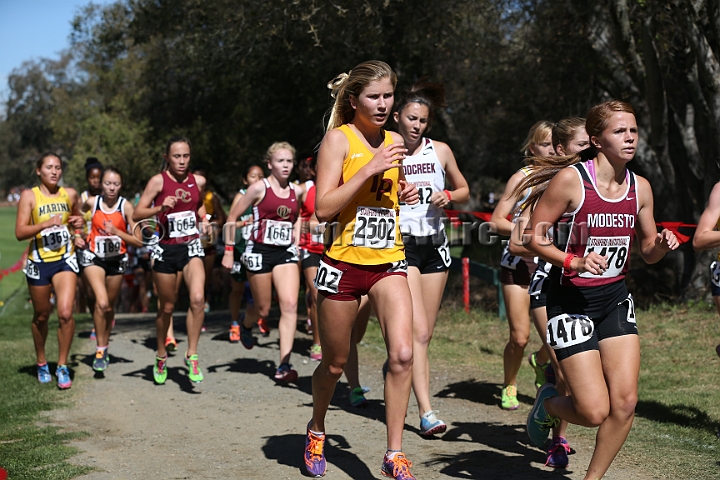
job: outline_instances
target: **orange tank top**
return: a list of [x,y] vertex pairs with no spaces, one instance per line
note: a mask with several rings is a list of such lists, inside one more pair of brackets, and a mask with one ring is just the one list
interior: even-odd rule
[[87,240],[90,251],[100,258],[111,258],[120,256],[125,254],[127,250],[126,244],[119,236],[110,234],[106,230],[106,225],[111,224],[118,230],[127,232],[128,223],[124,213],[124,205],[126,200],[124,197],[120,197],[111,211],[107,211],[103,208],[102,196],[98,195],[92,209],[92,215],[91,228]]

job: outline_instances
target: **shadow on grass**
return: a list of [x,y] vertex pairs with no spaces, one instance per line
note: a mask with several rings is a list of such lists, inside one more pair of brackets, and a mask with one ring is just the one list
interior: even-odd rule
[[[337,468],[344,472],[353,479],[373,479],[378,478],[370,471],[372,470],[354,454],[350,452],[351,446],[342,435],[327,435],[325,446],[325,453],[329,469]],[[297,469],[301,475],[307,476],[303,456],[305,439],[304,435],[289,434],[276,436],[264,437],[266,442],[262,449],[267,459],[276,460],[279,464],[289,466]],[[377,467],[379,471],[379,462]]]
[[636,415],[640,417],[660,423],[669,424],[674,424],[679,426],[692,428],[716,434],[720,428],[720,422],[714,420],[705,412],[695,407],[679,404],[667,405],[654,401],[639,400],[636,409]]
[[[442,391],[438,392],[435,396],[439,398],[454,398],[467,400],[476,403],[492,406],[499,406],[501,397],[502,385],[493,383],[481,382],[474,379],[470,380],[453,383],[446,386]],[[519,402],[532,406],[536,398],[530,396],[518,393],[517,397]]]

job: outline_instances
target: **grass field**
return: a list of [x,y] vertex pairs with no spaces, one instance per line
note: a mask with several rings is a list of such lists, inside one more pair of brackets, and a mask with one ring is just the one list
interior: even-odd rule
[[[28,296],[23,273],[19,271],[0,280],[0,298],[3,302],[0,312],[0,348],[2,352],[3,378],[0,396],[0,466],[8,471],[9,479],[70,479],[91,469],[70,465],[65,460],[76,453],[74,448],[66,446],[67,441],[84,434],[60,432],[58,428],[43,424],[41,412],[55,408],[72,406],[73,390],[61,392],[53,384],[39,385],[36,379],[34,349],[30,333],[31,307],[27,300]],[[6,269],[18,260],[27,246],[26,242],[17,242],[14,236],[15,208],[0,208],[0,223],[8,227],[0,229],[0,268]],[[53,319],[47,344],[49,358],[57,358],[57,343],[53,332],[58,320]],[[51,364],[51,372],[54,372],[55,364]]]
[[[634,424],[627,441],[616,460],[661,478],[682,479],[705,479],[720,478],[720,442],[716,435],[720,427],[720,387],[718,383],[720,360],[715,353],[715,345],[720,342],[720,319],[713,306],[704,305],[658,306],[637,314],[641,343],[641,366],[638,404]],[[507,337],[507,324],[499,321],[495,314],[474,310],[468,315],[458,309],[443,309],[430,348],[431,361],[434,369],[453,368],[474,372],[475,380],[491,389],[503,381],[502,353]],[[519,399],[529,407],[534,399],[534,375],[525,361],[519,375]],[[377,322],[371,322],[364,342],[374,348],[365,348],[365,352],[375,351],[382,356],[382,340]],[[570,425],[568,439],[581,437],[592,443],[597,430]],[[527,352],[535,351],[541,345],[534,329]],[[452,387],[457,393],[462,384]]]

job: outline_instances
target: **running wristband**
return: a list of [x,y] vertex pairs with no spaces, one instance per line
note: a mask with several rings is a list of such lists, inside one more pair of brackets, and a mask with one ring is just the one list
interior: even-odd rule
[[74,237],[76,238],[81,237],[81,230],[79,229],[75,229],[74,232]]
[[452,201],[451,195],[449,190],[445,189],[447,190],[444,190],[444,192],[447,196],[448,197],[448,201]]
[[570,253],[565,257],[563,264],[563,266],[564,270],[568,271],[572,271],[573,270],[570,265],[572,260],[577,256],[577,255]]
[[225,247],[225,251],[228,252],[232,252],[234,250],[234,246],[230,245],[226,245]]

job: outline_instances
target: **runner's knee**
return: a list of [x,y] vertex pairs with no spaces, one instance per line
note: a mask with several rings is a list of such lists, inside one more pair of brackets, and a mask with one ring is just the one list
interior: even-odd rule
[[328,363],[328,372],[330,376],[340,378],[344,371],[347,362],[347,358],[332,358]]
[[33,319],[33,323],[38,324],[47,323],[49,319],[51,313],[51,309],[49,307],[48,309],[44,309],[36,312]]
[[191,309],[203,309],[205,302],[204,291],[199,291],[191,294],[190,299]]
[[389,362],[389,370],[395,373],[399,373],[412,370],[413,360],[413,352],[412,345],[397,348],[390,352],[388,356]]
[[510,343],[516,348],[521,349],[525,349],[527,345],[529,340],[529,336],[519,332],[511,332],[509,339]]
[[619,396],[620,397],[611,399],[611,414],[616,417],[627,419],[631,418],[634,414],[638,400],[636,392],[628,392],[627,394]]
[[297,303],[297,298],[292,298],[294,299],[287,300],[287,299],[279,301],[279,304],[281,311],[286,312],[297,312],[298,302]]
[[270,305],[259,305],[256,303],[258,314],[261,318],[265,318],[269,315],[270,311]]
[[578,414],[584,418],[590,426],[596,427],[602,424],[606,420],[610,413],[610,408],[609,401],[603,401],[589,402],[586,404],[575,405]]
[[100,313],[104,314],[110,311],[111,309],[109,302],[106,300],[98,301],[97,299],[95,305],[95,310]]
[[429,328],[423,328],[421,329],[415,328],[413,333],[414,341],[418,344],[426,346],[430,343],[432,337],[432,333]]
[[72,307],[58,307],[57,312],[58,319],[60,323],[66,323],[71,321],[72,319]]

